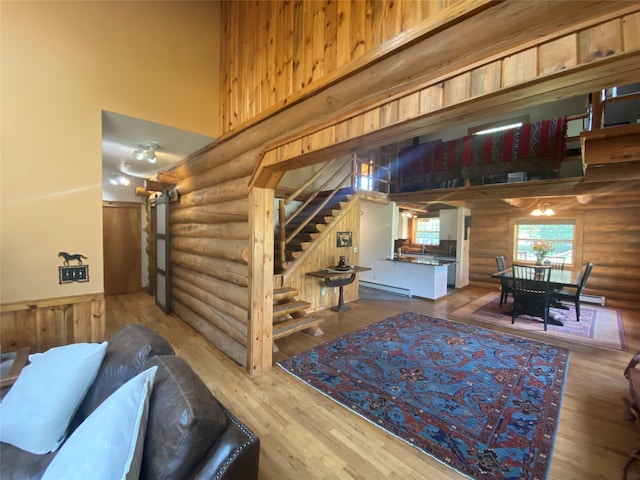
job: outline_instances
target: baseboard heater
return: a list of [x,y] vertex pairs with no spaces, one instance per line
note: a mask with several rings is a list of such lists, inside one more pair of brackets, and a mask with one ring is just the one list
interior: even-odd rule
[[580,295],[580,300],[581,302],[598,304],[602,306],[606,305],[605,304],[605,297],[603,296],[587,295],[582,294],[584,295]]
[[410,289],[406,289],[404,288],[385,285],[361,280],[358,285],[375,289],[383,290],[389,292],[407,296],[412,298],[412,293]]

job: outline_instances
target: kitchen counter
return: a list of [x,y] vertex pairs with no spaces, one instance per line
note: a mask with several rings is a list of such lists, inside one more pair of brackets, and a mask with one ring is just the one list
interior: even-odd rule
[[386,260],[392,261],[409,263],[426,265],[437,266],[446,266],[452,263],[455,263],[455,260],[449,260],[434,258],[431,256],[420,256],[404,255],[399,257],[390,258]]

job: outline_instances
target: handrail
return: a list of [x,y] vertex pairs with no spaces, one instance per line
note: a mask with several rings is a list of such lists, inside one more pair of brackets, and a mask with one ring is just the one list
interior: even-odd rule
[[[300,195],[301,192],[318,178],[327,168],[335,163],[336,159],[334,159],[324,164],[322,168],[320,169],[306,181],[295,191],[288,196],[285,200],[285,205],[289,203]],[[316,196],[318,192],[314,192]]]
[[[294,200],[326,170],[331,165],[335,164],[336,159],[326,163],[320,170],[316,172],[291,194],[285,199],[281,199],[278,204],[279,214],[279,253],[282,264],[286,262],[286,244],[290,242],[300,231],[306,227],[309,223],[327,204],[331,200],[353,173],[354,169],[351,165],[354,160],[355,156],[350,158],[343,164],[314,192],[287,218],[285,210],[287,204]],[[319,192],[324,190],[327,186],[336,179],[346,166],[350,166],[349,170],[337,184],[324,201],[310,214],[304,220],[296,229],[287,236],[286,233],[286,226],[294,219],[318,196]],[[350,184],[355,182],[351,179]]]
[[[286,243],[290,242],[326,205],[340,188],[341,188],[343,184],[351,175],[351,171],[350,170],[327,197],[295,230],[286,237]],[[350,165],[350,160],[344,164],[333,174],[331,178],[326,181],[320,189],[321,190],[327,185],[343,170],[346,165]],[[306,204],[301,205],[295,213],[291,215],[287,221],[287,224],[300,213],[308,203],[307,201]]]

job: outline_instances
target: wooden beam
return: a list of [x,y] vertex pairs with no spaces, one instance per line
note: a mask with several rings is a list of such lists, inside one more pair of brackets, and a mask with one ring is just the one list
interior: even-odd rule
[[633,191],[640,188],[639,180],[624,182],[611,180],[589,182],[582,178],[567,179],[532,181],[513,184],[502,184],[482,185],[465,188],[442,189],[394,194],[390,195],[391,200],[397,202],[417,202],[424,203],[428,202],[475,201],[491,200],[500,201],[506,198],[527,198],[568,197],[582,195],[616,195],[623,191]]
[[153,193],[155,193],[147,190],[143,187],[137,186],[135,189],[135,195],[138,196],[142,196],[147,197]]
[[353,134],[341,141],[334,141],[315,150],[308,149],[288,158],[284,154],[287,146],[277,147],[265,153],[265,157],[278,163],[256,171],[251,181],[256,185],[262,185],[276,171],[285,171],[304,167],[359,151],[364,151],[397,142],[399,138],[412,138],[452,128],[463,122],[467,123],[479,120],[488,116],[497,115],[526,108],[544,103],[550,98],[556,99],[571,98],[581,93],[587,93],[605,84],[624,84],[631,83],[637,79],[637,65],[640,60],[640,50],[603,59],[598,62],[567,69],[488,94],[472,98],[462,102],[422,114],[413,118],[388,125],[367,133]]
[[583,164],[586,167],[609,164],[635,162],[640,161],[640,124],[632,124],[628,125],[624,125],[601,128],[596,130],[586,131],[580,134]]
[[176,186],[179,180],[177,176],[173,172],[165,171],[159,171],[156,176],[156,180],[161,183],[170,186]]
[[274,195],[272,189],[256,188],[251,189],[249,196],[249,226],[252,237],[250,242],[249,281],[249,311],[247,355],[247,370],[250,375],[255,375],[270,369],[272,365],[273,295],[274,217]]
[[144,189],[147,191],[154,192],[158,192],[162,193],[165,189],[166,188],[162,183],[155,181],[149,180],[145,180],[144,183]]

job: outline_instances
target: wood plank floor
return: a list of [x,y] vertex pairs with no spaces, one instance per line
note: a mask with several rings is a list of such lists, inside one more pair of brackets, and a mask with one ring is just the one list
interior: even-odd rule
[[[257,377],[250,377],[232,361],[213,347],[195,331],[175,317],[161,312],[147,292],[107,297],[107,335],[112,334],[122,323],[143,323],[162,334],[203,379],[212,392],[261,438],[260,479],[460,479],[465,477],[359,417],[276,367]],[[628,385],[622,373],[631,356],[640,349],[640,311],[623,311],[623,320],[630,353],[619,352],[563,342],[541,334],[528,336],[571,348],[571,357],[549,478],[562,480],[619,479],[628,454],[640,446],[640,428],[622,419],[624,410],[621,398],[627,395]],[[403,311],[412,311],[459,321],[466,321],[449,313],[488,291],[468,286],[437,302],[408,298],[384,300],[363,298],[351,303],[352,311],[339,313],[328,310],[322,312],[326,319],[322,326],[325,335],[314,337],[301,333],[278,341],[280,352],[274,355],[274,361],[309,348],[335,337]],[[510,332],[507,321],[503,330]]]

